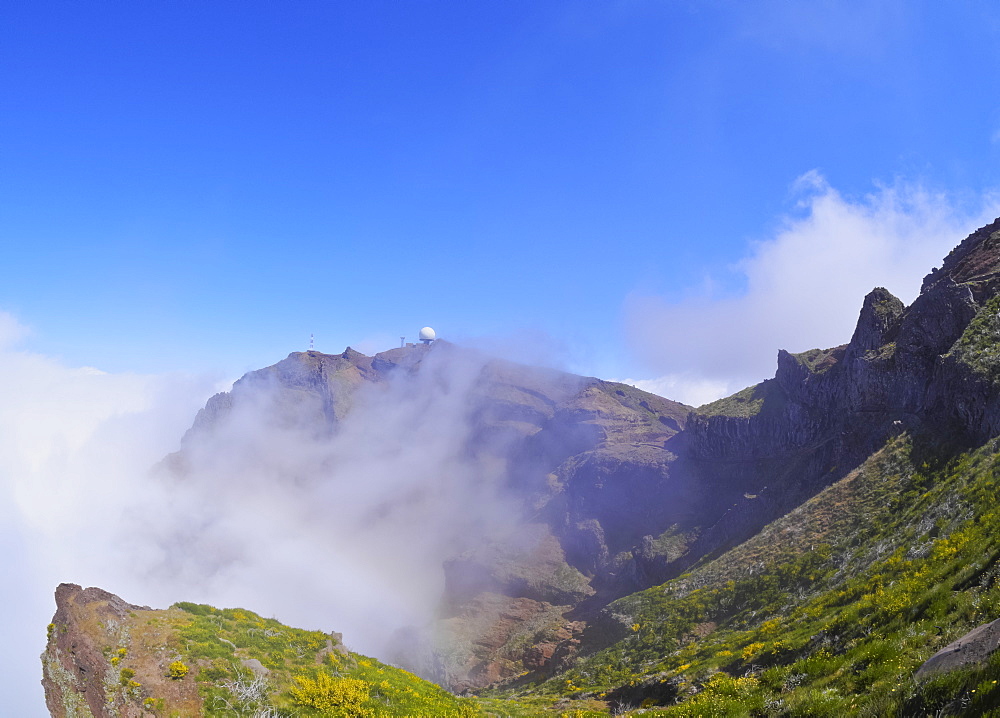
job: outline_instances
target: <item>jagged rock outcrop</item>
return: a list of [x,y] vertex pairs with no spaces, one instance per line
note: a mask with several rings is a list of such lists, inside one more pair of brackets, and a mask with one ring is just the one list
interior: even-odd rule
[[865,297],[857,325],[846,352],[845,360],[848,364],[864,360],[872,352],[876,352],[891,340],[890,331],[897,324],[905,309],[901,301],[884,288],[878,286]]
[[175,681],[167,677],[169,663],[177,657],[167,646],[158,644],[156,632],[145,626],[146,617],[154,612],[149,607],[132,605],[111,593],[94,587],[84,589],[76,584],[58,585],[55,596],[57,609],[48,629],[48,642],[42,657],[45,698],[50,714],[55,718],[136,718],[155,715],[153,693],[187,715],[200,715],[202,702],[192,681]]
[[767,522],[783,514],[856,467],[892,435],[906,429],[972,445],[1000,432],[1000,400],[990,368],[998,365],[988,341],[978,354],[968,331],[978,321],[980,331],[1000,335],[995,296],[1000,288],[1000,220],[976,231],[958,247],[924,280],[920,296],[907,308],[884,288],[876,288],[865,299],[849,345],[794,354],[779,350],[776,377],[726,399],[702,407],[689,418],[683,437],[687,440],[691,470],[730,501],[720,520],[703,532],[684,557],[667,571],[667,576],[751,536]]

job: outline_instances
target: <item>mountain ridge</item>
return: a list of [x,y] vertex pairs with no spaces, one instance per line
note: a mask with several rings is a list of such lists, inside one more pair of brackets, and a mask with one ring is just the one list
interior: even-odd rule
[[[892,437],[904,431],[934,433],[973,443],[1000,431],[1000,410],[981,377],[948,353],[981,307],[999,284],[1000,221],[976,230],[924,279],[920,296],[908,307],[882,287],[866,295],[849,344],[794,354],[779,349],[774,377],[723,400],[696,409],[623,385],[513,364],[475,354],[469,369],[469,350],[446,342],[393,349],[368,357],[349,348],[339,355],[297,351],[278,364],[246,375],[228,393],[215,396],[197,418],[185,441],[205,432],[261,387],[279,388],[268,411],[281,424],[304,427],[322,436],[334,434],[366,387],[387,385],[428,371],[473,372],[465,399],[473,432],[467,446],[494,451],[508,462],[504,477],[523,501],[527,533],[556,541],[563,557],[544,559],[531,549],[514,560],[489,548],[445,561],[446,589],[486,605],[505,600],[529,624],[561,605],[563,617],[585,620],[611,600],[677,576],[701,560],[721,554],[851,472]],[[464,642],[495,645],[492,650],[473,649],[460,666],[448,666],[426,676],[460,690],[478,688],[523,671],[524,658],[509,655],[510,644],[525,640],[516,630],[503,641],[491,627]],[[575,578],[563,587],[544,585],[561,561]],[[542,644],[564,629],[553,622]],[[519,579],[501,565],[521,565]],[[446,596],[445,602],[461,615],[461,604]],[[450,638],[444,649],[455,654]]]
[[[271,367],[246,374],[230,391],[211,398],[163,469],[177,480],[187,477],[248,406],[261,413],[265,432],[297,431],[322,444],[348,431],[358,414],[414,401],[418,423],[443,395],[465,431],[454,449],[497,497],[504,496],[516,519],[502,534],[468,534],[443,561],[445,596],[429,635],[401,631],[396,658],[457,692],[503,686],[508,695],[650,700],[659,705],[689,701],[703,688],[707,700],[738,690],[726,683],[772,638],[743,642],[744,661],[720,661],[689,646],[726,645],[763,625],[739,605],[761,605],[779,621],[774,602],[786,600],[790,612],[850,585],[879,587],[865,578],[877,569],[905,583],[898,566],[873,553],[856,554],[851,531],[907,555],[905,547],[864,524],[866,513],[931,548],[956,534],[980,537],[972,519],[993,525],[980,497],[992,478],[987,471],[964,477],[950,468],[970,451],[986,466],[1000,425],[1000,219],[975,231],[925,277],[920,294],[908,307],[881,286],[866,295],[848,344],[793,354],[779,349],[775,377],[697,409],[621,384],[502,362],[444,342],[395,349],[368,357],[349,348],[339,355],[297,351]],[[787,647],[767,654],[775,672],[822,649],[788,629]],[[905,559],[915,571],[935,575],[926,562],[937,547]],[[702,677],[685,673],[683,655],[713,674]],[[911,706],[930,706],[933,698],[914,688]],[[634,672],[608,671],[609,655]],[[924,655],[936,641],[925,635],[915,655]],[[755,677],[751,693],[764,701],[765,689]],[[739,567],[737,556],[752,556],[750,573]],[[985,605],[994,600],[990,582],[982,587]],[[957,626],[974,627],[941,608]],[[919,586],[899,600],[919,600]],[[842,576],[826,564],[843,561]],[[917,511],[934,495],[942,502]],[[701,621],[676,618],[683,609]],[[931,526],[919,512],[938,517]],[[836,518],[839,505],[851,519]],[[950,515],[963,500],[970,507]],[[700,592],[711,600],[691,603]],[[887,707],[896,699],[878,694]]]

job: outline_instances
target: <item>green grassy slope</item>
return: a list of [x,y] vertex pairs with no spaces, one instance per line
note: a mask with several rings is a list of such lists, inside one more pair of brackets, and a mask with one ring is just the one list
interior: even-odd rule
[[[196,680],[203,701],[203,716],[350,716],[365,717],[420,716],[449,716],[467,718],[475,716],[602,715],[603,704],[591,700],[569,701],[554,707],[546,697],[517,701],[459,697],[408,672],[345,649],[334,635],[293,628],[243,609],[218,609],[208,606],[180,602],[155,620],[167,622],[172,630],[172,641],[188,673],[179,679]],[[170,715],[170,707],[152,698],[145,705],[158,715]]]
[[693,716],[786,715],[935,715],[947,706],[977,716],[1000,706],[1000,662],[917,684],[912,675],[930,655],[974,627],[1000,616],[1000,507],[1000,440],[946,461],[925,461],[908,436],[899,436],[858,469],[746,543],[668,583],[616,601],[609,608],[626,637],[545,683],[509,692],[513,695],[561,695],[603,698],[619,708],[648,706],[647,715]]
[[[64,675],[61,656],[44,654],[55,715],[75,716],[104,715],[156,716],[162,718],[230,718],[329,717],[382,718],[417,716],[517,718],[543,715],[579,718],[606,715],[606,703],[595,699],[559,700],[544,696],[513,700],[457,696],[404,670],[345,649],[338,635],[293,628],[243,609],[219,609],[203,604],[179,603],[164,611],[126,605],[111,594],[74,587],[65,615],[72,613],[72,636],[66,646],[70,653],[80,650],[90,653],[79,666],[79,675]],[[97,681],[102,704],[96,713],[88,707],[77,677],[86,684]],[[58,636],[67,636],[70,626],[53,622],[48,629],[50,649]],[[113,602],[127,607],[117,617],[106,609]]]

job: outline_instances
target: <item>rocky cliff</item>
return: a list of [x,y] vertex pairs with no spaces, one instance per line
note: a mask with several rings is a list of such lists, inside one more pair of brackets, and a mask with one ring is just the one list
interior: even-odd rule
[[791,510],[813,494],[856,468],[891,436],[905,431],[935,436],[937,440],[972,446],[1000,432],[1000,408],[994,367],[995,341],[1000,336],[997,291],[1000,286],[1000,224],[999,220],[974,232],[925,278],[919,297],[908,307],[882,287],[874,289],[864,300],[855,332],[847,345],[795,354],[779,350],[776,377],[727,398],[699,408],[689,417],[686,433],[691,471],[708,484],[727,490],[731,503],[720,521],[703,533],[668,575],[751,536],[767,522]]
[[56,612],[48,628],[48,642],[42,657],[45,698],[50,714],[57,718],[111,717],[130,718],[156,715],[155,708],[168,708],[180,715],[202,715],[202,702],[194,682],[170,679],[170,664],[181,656],[175,642],[170,640],[169,619],[148,607],[131,605],[120,598],[99,588],[83,588],[73,584],[61,584],[56,591]]

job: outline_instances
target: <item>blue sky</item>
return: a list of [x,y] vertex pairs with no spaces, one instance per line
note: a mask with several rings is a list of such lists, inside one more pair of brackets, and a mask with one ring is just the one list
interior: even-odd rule
[[[677,307],[697,296],[727,301],[748,291],[741,263],[795,222],[811,219],[811,201],[793,188],[811,170],[850,207],[872,207],[887,187],[928,192],[954,232],[927,256],[938,258],[980,218],[998,181],[1000,12],[989,2],[738,3],[734,2],[303,2],[292,3],[10,3],[0,26],[0,308],[29,331],[17,348],[111,372],[211,371],[230,378],[306,347],[312,332],[321,351],[386,349],[430,323],[443,337],[495,346],[532,344],[534,355],[578,371],[608,377],[648,378],[684,371],[663,356],[687,352],[684,340],[650,350],[635,308],[636,295]],[[843,297],[853,317],[865,291]],[[841,322],[828,343],[847,341]]]

